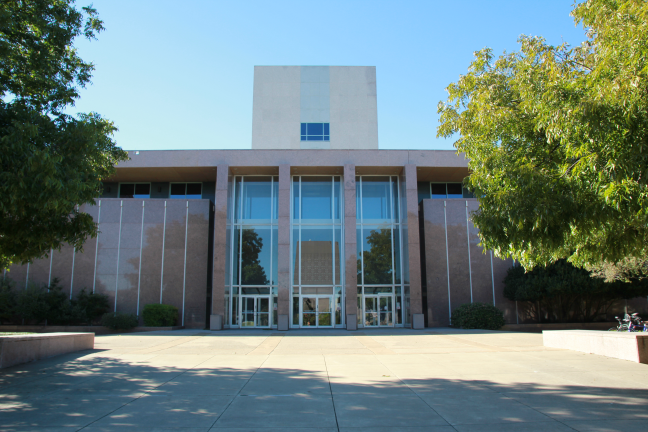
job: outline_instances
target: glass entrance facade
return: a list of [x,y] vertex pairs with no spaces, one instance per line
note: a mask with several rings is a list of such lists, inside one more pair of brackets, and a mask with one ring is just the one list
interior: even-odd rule
[[344,327],[344,292],[343,285],[344,277],[343,254],[342,193],[341,176],[293,176],[291,188],[291,243],[290,274],[292,298],[292,304],[290,321],[292,327]]
[[278,239],[277,233],[278,209],[278,178],[271,176],[235,176],[230,193],[234,198],[232,222],[228,230],[227,248],[228,256],[226,280],[228,283],[226,287],[226,325],[237,327],[269,328],[276,326],[277,321]]
[[404,285],[402,275],[402,239],[400,209],[399,179],[395,176],[357,176],[356,181],[356,213],[357,271],[358,327],[385,327],[402,326],[405,306],[403,300]]
[[[290,206],[289,287],[290,292],[289,323],[291,328],[345,328],[345,288],[343,178],[337,175],[296,175],[291,177]],[[278,324],[278,176],[234,176],[230,182],[230,214],[227,232],[226,316],[224,324],[231,328],[273,328]],[[403,252],[404,223],[401,217],[401,185],[398,176],[357,176],[356,182],[357,298],[357,323],[359,327],[390,327],[408,325],[408,289],[406,256]]]

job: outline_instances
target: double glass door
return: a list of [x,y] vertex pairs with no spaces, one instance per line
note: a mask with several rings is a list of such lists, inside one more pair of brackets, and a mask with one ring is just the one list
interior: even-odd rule
[[269,296],[241,296],[241,327],[263,327],[265,328],[270,327],[270,300]]
[[393,327],[393,318],[394,314],[393,307],[393,295],[377,295],[373,296],[369,295],[364,295],[364,327]]
[[333,296],[301,296],[301,303],[302,327],[333,327],[333,315],[332,311],[333,303]]

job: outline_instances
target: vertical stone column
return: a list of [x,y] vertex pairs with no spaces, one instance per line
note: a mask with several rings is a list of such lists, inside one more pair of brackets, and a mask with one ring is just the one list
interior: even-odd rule
[[225,313],[225,292],[226,256],[227,252],[226,247],[228,203],[228,183],[229,165],[217,165],[215,201],[214,227],[212,297],[212,309],[210,319],[210,330],[222,330]]
[[415,164],[407,164],[404,166],[407,213],[408,234],[407,243],[409,262],[410,292],[410,305],[412,316],[412,328],[416,329],[420,329],[424,328],[424,318],[422,306],[421,281],[420,256],[419,220],[418,207],[417,176],[417,169]]
[[287,331],[289,328],[290,306],[291,299],[290,286],[290,201],[290,191],[291,181],[290,164],[281,164],[279,168],[278,224],[278,261],[278,320],[277,327],[279,331]]
[[344,219],[345,245],[344,249],[345,255],[345,298],[346,326],[347,330],[357,330],[357,257],[356,234],[356,196],[355,165],[351,164],[344,164]]

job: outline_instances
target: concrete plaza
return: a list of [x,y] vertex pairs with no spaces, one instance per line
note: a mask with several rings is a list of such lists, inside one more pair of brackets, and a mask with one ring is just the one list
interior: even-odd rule
[[283,333],[268,331],[185,331],[138,333],[96,337],[94,349],[0,370],[0,431],[148,431],[179,430],[188,432],[214,430],[233,431],[410,431],[648,431],[648,366],[611,358],[543,347],[541,334],[455,330],[447,328],[421,331],[389,329],[352,332],[341,330],[300,330]]

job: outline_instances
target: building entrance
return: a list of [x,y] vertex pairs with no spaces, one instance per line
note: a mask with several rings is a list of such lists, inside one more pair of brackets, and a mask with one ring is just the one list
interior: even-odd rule
[[301,318],[302,322],[299,324],[303,327],[328,328],[333,326],[332,310],[333,302],[333,296],[302,296],[301,307]]
[[393,327],[393,318],[394,314],[393,305],[393,295],[365,295],[364,300],[364,327]]
[[249,327],[266,328],[270,327],[270,300],[269,296],[245,296],[241,296],[241,327]]

